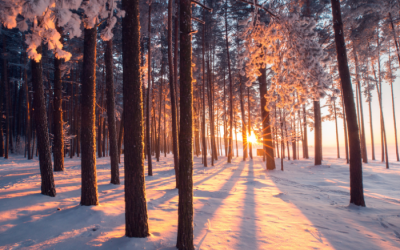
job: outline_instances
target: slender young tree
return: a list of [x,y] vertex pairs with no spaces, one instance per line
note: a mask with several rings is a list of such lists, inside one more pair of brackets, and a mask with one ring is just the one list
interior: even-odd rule
[[106,42],[105,60],[106,68],[106,84],[107,106],[108,128],[109,133],[110,147],[111,173],[111,184],[120,184],[119,175],[118,147],[117,142],[116,124],[115,113],[115,105],[114,86],[114,82],[113,80],[114,76],[113,71],[113,43],[111,39]]
[[125,231],[126,236],[131,237],[148,237],[149,233],[147,209],[144,172],[143,142],[144,130],[143,125],[142,86],[140,68],[140,37],[139,0],[122,0],[122,6],[126,13],[122,21],[122,41],[123,63],[123,89],[124,127],[125,131],[124,137],[125,159],[124,163],[125,167],[125,222],[126,226]]
[[319,100],[313,102],[314,106],[314,114],[315,134],[315,141],[314,145],[315,153],[315,165],[321,165],[322,163],[322,130],[321,113],[320,102]]
[[152,75],[151,66],[151,13],[152,5],[151,1],[149,5],[148,20],[148,76],[147,97],[147,101],[146,105],[147,109],[146,112],[146,149],[148,165],[148,175],[151,176],[153,175],[152,172],[151,144],[150,131],[150,95]]
[[228,163],[231,163],[231,160],[233,156],[233,87],[231,71],[230,56],[229,47],[228,26],[227,14],[228,10],[228,5],[227,0],[225,2],[225,16],[224,14],[225,20],[225,38],[226,42],[227,58],[228,67],[229,85],[230,92],[229,95],[229,144]]
[[341,85],[345,107],[346,116],[347,120],[350,149],[350,203],[360,206],[365,206],[363,190],[362,172],[361,151],[360,145],[359,130],[357,123],[357,118],[354,101],[354,97],[351,82],[344,36],[343,24],[342,19],[340,5],[340,1],[335,0],[331,0],[333,23],[333,27],[335,35],[335,41],[338,66],[339,70],[339,74],[341,81]]
[[61,68],[62,59],[57,58],[57,55],[54,59],[54,98],[53,102],[54,108],[53,116],[54,122],[53,121],[54,126],[53,131],[54,136],[53,143],[54,170],[55,171],[64,171],[64,143],[63,124],[64,124],[63,120],[62,89],[61,72]]
[[3,84],[5,108],[5,138],[4,159],[8,159],[9,150],[10,146],[10,139],[12,142],[12,138],[10,138],[10,130],[9,125],[10,121],[9,108],[9,100],[10,98],[9,93],[9,89],[8,68],[8,64],[7,59],[5,55],[7,54],[6,47],[7,49],[7,38],[5,34],[3,34],[3,74],[2,76],[3,80]]

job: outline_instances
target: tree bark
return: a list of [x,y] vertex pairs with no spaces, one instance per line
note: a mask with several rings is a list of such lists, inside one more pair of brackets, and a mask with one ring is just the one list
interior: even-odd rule
[[227,58],[228,68],[229,80],[230,92],[229,99],[230,99],[229,103],[229,107],[230,117],[229,124],[230,128],[229,133],[229,148],[228,159],[228,163],[231,163],[231,160],[233,156],[233,86],[231,72],[230,58],[229,47],[228,29],[227,14],[227,7],[226,5],[225,14],[225,38],[226,42]]
[[333,26],[335,34],[335,41],[338,65],[341,82],[341,86],[343,93],[348,128],[348,132],[350,148],[350,202],[358,206],[365,206],[363,190],[362,172],[361,151],[360,145],[359,130],[357,123],[353,92],[351,84],[350,74],[348,66],[347,53],[346,51],[344,35],[342,19],[341,15],[340,2],[335,0],[331,0],[333,21]]
[[127,12],[122,21],[122,40],[123,62],[123,91],[124,125],[125,133],[124,137],[125,159],[124,163],[125,167],[125,221],[126,225],[125,232],[127,237],[149,237],[148,219],[144,172],[143,141],[143,124],[142,87],[140,71],[140,37],[139,0],[122,0],[122,7]]
[[113,59],[112,55],[113,53],[113,44],[112,39],[106,42],[105,61],[106,65],[106,84],[107,106],[108,128],[109,132],[110,142],[110,150],[111,172],[111,184],[120,184],[119,175],[119,171],[118,150],[116,129],[115,110],[114,82],[113,80],[114,76],[113,71]]
[[244,107],[243,100],[243,89],[242,83],[241,76],[239,76],[240,82],[240,106],[241,110],[242,128],[242,135],[243,143],[242,141],[243,149],[243,161],[245,161],[248,156],[247,145],[248,144],[247,139],[247,131],[246,124]]
[[[32,84],[34,95],[34,102],[33,102],[35,113],[35,122],[38,141],[37,140],[37,145],[39,153],[39,162],[41,177],[41,193],[52,197],[56,197],[56,192],[52,168],[52,162],[49,141],[46,106],[43,83],[42,78],[42,61],[37,62],[34,60],[32,60]],[[41,46],[37,47],[37,52],[41,54]]]
[[63,122],[62,97],[62,90],[61,71],[60,67],[61,67],[62,60],[57,58],[57,55],[54,59],[54,69],[55,67],[54,76],[54,101],[53,99],[54,107],[54,123],[53,121],[54,127],[53,151],[54,163],[54,171],[64,171],[64,145]]
[[204,167],[207,167],[207,153],[206,134],[205,132],[206,128],[205,114],[206,106],[206,100],[205,102],[206,97],[205,90],[206,92],[205,85],[205,26],[203,26],[202,43],[202,78],[203,84],[202,88],[203,98],[203,107],[202,126],[202,131],[203,157],[203,163]]
[[307,123],[307,117],[306,108],[304,104],[303,107],[303,123],[304,129],[303,127],[304,133],[302,145],[303,147],[303,157],[304,159],[308,159],[309,158],[308,149],[308,140]]
[[6,56],[7,39],[5,34],[3,34],[3,83],[3,87],[5,100],[5,117],[6,115],[5,124],[5,130],[6,136],[5,141],[4,158],[8,160],[8,156],[10,144],[10,139],[9,118],[9,91],[8,70],[8,64],[5,54]]
[[193,132],[193,124],[192,109],[193,103],[192,70],[191,17],[191,0],[181,0],[180,3],[180,63],[180,113],[181,111],[180,120],[179,147],[180,156],[179,163],[179,195],[178,218],[178,230],[177,243],[176,247],[179,249],[194,250],[193,239],[193,140],[192,136]]
[[152,6],[150,3],[149,7],[148,18],[148,80],[147,97],[146,124],[146,147],[147,151],[148,171],[148,175],[151,176],[153,175],[152,172],[151,144],[150,131],[150,100],[151,78],[151,27],[151,12]]
[[96,132],[95,121],[96,83],[96,50],[97,28],[84,29],[84,46],[83,67],[83,71],[81,91],[82,96],[81,107],[81,169],[82,173],[81,204],[87,206],[99,204],[98,198],[97,183],[96,158]]
[[[31,119],[30,108],[31,110],[30,104],[29,89],[27,77],[27,68],[26,70],[27,64],[27,54],[28,53],[24,52],[24,85],[25,91],[26,111],[25,132],[26,144],[26,148],[28,159],[28,160],[32,159],[31,148]],[[2,126],[0,126],[1,130],[0,135],[1,139],[0,140],[0,156],[3,156],[3,133]],[[2,101],[0,101],[0,110],[2,110],[1,105],[2,107]],[[25,35],[23,35],[23,39],[25,42]],[[25,46],[24,44],[24,49],[26,49]]]
[[353,41],[352,43],[353,49],[353,53],[355,61],[356,84],[356,93],[358,102],[357,109],[359,104],[359,126],[361,126],[360,131],[361,154],[364,163],[368,163],[366,146],[365,139],[364,119],[363,112],[362,100],[361,91],[361,83],[359,77],[359,70],[358,59],[356,49]]
[[[251,136],[251,116],[250,99],[250,87],[248,87],[248,91],[247,95],[249,96],[247,96],[248,102],[248,135]],[[253,159],[252,148],[252,142],[249,142],[249,153],[250,159]]]
[[336,136],[337,150],[337,158],[340,158],[339,142],[338,128],[337,119],[336,105],[335,100],[333,104],[334,108],[335,121],[335,125]]
[[118,140],[118,161],[120,164],[120,159],[122,152],[122,143],[124,132],[124,113],[123,111],[121,117],[120,126]]
[[260,94],[261,108],[260,106],[261,112],[262,128],[263,145],[265,149],[264,155],[266,155],[266,170],[273,170],[276,168],[273,153],[271,124],[270,123],[270,116],[269,112],[266,108],[266,101],[265,96],[267,93],[266,70],[265,66],[259,69],[261,74],[258,79],[260,86]]
[[315,165],[321,165],[322,163],[322,126],[321,117],[320,102],[319,100],[313,102],[314,106],[314,111],[315,137],[314,135],[315,141],[314,145],[315,155]]

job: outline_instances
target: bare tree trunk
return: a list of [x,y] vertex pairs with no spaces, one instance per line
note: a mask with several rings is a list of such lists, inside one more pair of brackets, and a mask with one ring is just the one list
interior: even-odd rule
[[259,70],[261,74],[258,79],[260,86],[261,115],[262,125],[263,130],[262,131],[263,142],[262,142],[265,147],[265,150],[264,155],[266,155],[266,169],[269,170],[273,170],[276,168],[273,154],[272,137],[271,132],[270,115],[266,108],[266,100],[264,96],[267,94],[266,69],[265,67],[264,67],[259,69]]
[[302,144],[303,146],[303,157],[304,159],[308,159],[309,158],[308,149],[308,140],[307,123],[307,117],[306,108],[304,104],[303,107],[303,117],[304,135]]
[[[49,142],[49,138],[46,111],[46,105],[44,92],[44,88],[42,78],[42,61],[37,62],[34,60],[32,60],[32,84],[34,95],[34,102],[33,102],[35,113],[35,122],[38,140],[37,145],[40,156],[39,158],[39,162],[41,178],[41,193],[52,197],[56,197],[56,192],[52,168],[52,162]],[[41,54],[41,46],[37,47],[37,52]]]
[[[230,101],[229,103],[230,121],[229,127],[230,125],[229,138],[229,148],[228,159],[228,163],[231,163],[231,159],[233,155],[233,104],[233,86],[231,72],[230,58],[229,47],[228,27],[227,16],[227,7],[226,5],[225,14],[225,33],[226,45],[227,55],[228,67],[229,79],[230,93],[229,97]],[[227,1],[226,4],[227,6]]]
[[147,100],[146,121],[146,143],[148,167],[148,175],[152,177],[152,158],[151,151],[150,124],[150,100],[151,78],[151,47],[151,11],[152,7],[151,2],[149,6],[148,21],[148,77]]
[[120,184],[119,176],[118,153],[117,136],[116,131],[115,108],[114,84],[113,63],[113,44],[112,39],[106,42],[105,60],[106,66],[106,84],[107,106],[107,111],[108,123],[110,142],[110,150],[111,172],[111,184]]
[[387,170],[389,167],[388,157],[387,146],[387,142],[385,126],[383,111],[382,102],[382,75],[380,63],[380,45],[379,36],[377,36],[377,40],[378,62],[378,81],[375,81],[375,85],[377,90],[379,103],[380,107],[381,121],[381,125],[382,155],[382,163],[385,160]]
[[63,99],[62,92],[61,67],[62,60],[57,58],[57,55],[54,59],[54,69],[55,67],[54,76],[54,98],[53,102],[54,106],[54,115],[53,113],[54,121],[54,132],[53,147],[54,167],[54,171],[64,171],[64,147],[63,120],[62,97]]
[[123,90],[124,94],[123,98],[124,122],[123,127],[125,131],[124,139],[125,157],[124,163],[125,167],[125,233],[127,237],[149,237],[148,219],[146,197],[144,172],[143,141],[143,125],[142,87],[140,71],[140,37],[139,0],[122,0],[122,6],[126,13],[125,17],[122,20],[122,40],[123,62]]
[[164,67],[162,64],[161,73],[161,83],[159,89],[159,103],[160,101],[159,108],[159,115],[158,130],[157,145],[156,152],[157,162],[159,162],[160,154],[160,147],[161,129],[161,122],[162,104],[162,98],[163,84],[164,78],[163,80],[164,72]]
[[180,63],[180,110],[181,114],[180,119],[179,150],[180,154],[179,167],[179,193],[178,216],[178,231],[176,247],[179,249],[194,250],[193,239],[193,146],[193,122],[192,109],[193,105],[192,68],[192,51],[191,34],[192,30],[191,23],[191,0],[181,0],[180,3]]
[[120,164],[120,159],[122,152],[122,143],[124,132],[124,112],[122,112],[122,116],[121,117],[119,133],[118,140],[118,161]]
[[81,90],[82,98],[81,105],[81,163],[82,179],[81,198],[81,205],[91,206],[92,205],[98,205],[97,179],[96,162],[96,140],[95,113],[96,91],[96,49],[97,27],[84,30],[84,45],[83,68],[82,85]]
[[341,14],[340,3],[339,1],[331,0],[333,21],[333,26],[335,34],[335,40],[339,72],[347,117],[347,124],[349,128],[348,135],[349,135],[350,153],[350,202],[358,206],[365,206],[364,196],[363,191],[362,170],[361,153],[359,133],[357,122],[353,93],[347,59],[347,54],[345,44],[343,26]]
[[[24,87],[25,89],[26,113],[25,130],[26,148],[28,159],[32,159],[31,148],[31,123],[30,104],[29,89],[27,77],[27,68],[26,70],[27,64],[27,54],[28,53],[24,52]],[[0,156],[3,156],[3,130],[1,125],[0,127],[0,131],[1,129],[0,135],[1,139],[0,140]],[[2,110],[1,105],[2,107],[2,99],[1,97],[0,104],[0,110]],[[23,35],[23,39],[25,42],[25,35]]]
[[394,98],[393,87],[393,83],[389,84],[391,85],[391,89],[392,103],[393,118],[394,126],[395,137],[396,153],[396,158],[398,162],[399,160],[399,153],[397,137],[397,128],[396,124],[395,107]]
[[245,161],[248,156],[247,152],[247,131],[245,118],[245,114],[243,100],[243,86],[241,76],[239,76],[240,81],[240,85],[239,90],[240,88],[240,106],[241,110],[242,128],[242,135],[243,143],[242,141],[243,149],[243,161]]
[[359,126],[361,126],[360,132],[361,152],[362,158],[364,163],[368,163],[367,154],[367,152],[365,140],[364,119],[363,114],[362,100],[361,91],[361,83],[359,77],[359,70],[358,59],[356,49],[354,43],[352,41],[354,60],[355,58],[355,69],[357,86],[356,93],[358,102],[357,106],[357,110],[359,106]]
[[385,126],[383,114],[382,99],[381,94],[382,96],[382,90],[380,86],[378,85],[377,81],[375,81],[375,85],[377,90],[379,103],[380,111],[382,115],[381,118],[382,133],[384,142],[384,146],[386,168],[389,169],[388,155],[387,148],[387,142]]
[[282,110],[280,110],[280,119],[281,135],[281,154],[282,152],[281,157],[281,171],[284,171],[283,161],[285,153],[284,155],[285,148],[284,145],[284,140],[283,123]]
[[206,105],[205,98],[205,72],[205,26],[203,26],[202,48],[202,78],[203,84],[202,88],[203,96],[203,111],[202,128],[202,132],[203,152],[203,163],[204,167],[207,167],[207,149],[205,127],[206,129],[205,116]]
[[8,156],[10,144],[10,139],[9,118],[9,91],[8,70],[8,64],[7,60],[5,56],[6,55],[7,39],[5,34],[3,34],[3,77],[2,75],[3,81],[3,87],[5,100],[5,117],[6,115],[5,124],[6,138],[5,143],[4,158],[8,160]]
[[336,103],[335,100],[333,104],[334,108],[335,122],[336,134],[337,150],[337,158],[340,158],[339,142],[338,128],[337,119],[336,107]]
[[320,104],[320,100],[312,102],[314,103],[314,114],[315,134],[315,141],[314,145],[315,153],[315,165],[321,165],[322,163],[322,126],[321,117]]
[[[251,116],[250,99],[250,87],[248,87],[248,94],[247,92],[248,96],[248,133],[250,137],[251,135]],[[252,148],[252,142],[249,142],[249,153],[250,159],[253,159]]]

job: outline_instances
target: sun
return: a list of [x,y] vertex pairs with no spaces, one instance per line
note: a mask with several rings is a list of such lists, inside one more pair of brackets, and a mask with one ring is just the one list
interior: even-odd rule
[[253,131],[252,131],[250,136],[248,138],[248,142],[252,143],[256,143],[257,141],[257,139]]

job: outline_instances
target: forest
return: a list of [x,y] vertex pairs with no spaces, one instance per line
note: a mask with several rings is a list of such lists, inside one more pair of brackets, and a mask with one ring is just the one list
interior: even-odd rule
[[0,112],[0,249],[217,249],[400,249],[400,195],[398,187],[400,165],[395,108],[400,89],[397,79],[400,60],[398,31],[400,27],[400,0],[391,0],[0,0]]

